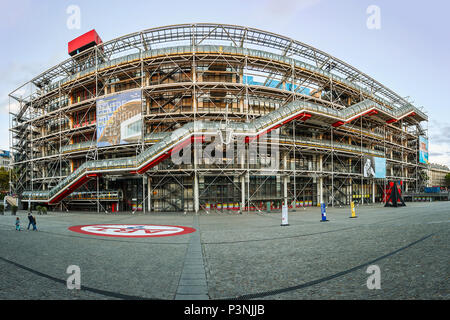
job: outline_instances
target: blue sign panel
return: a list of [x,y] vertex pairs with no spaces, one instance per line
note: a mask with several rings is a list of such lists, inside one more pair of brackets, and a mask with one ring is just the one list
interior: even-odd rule
[[116,94],[96,100],[97,124],[97,146],[100,147],[132,143],[138,141],[141,136],[142,126],[142,115],[141,90],[136,90]]
[[386,178],[386,158],[376,157],[374,157],[375,169],[375,178]]
[[428,139],[422,136],[420,136],[419,139],[419,162],[424,164],[428,164],[429,163],[428,154]]

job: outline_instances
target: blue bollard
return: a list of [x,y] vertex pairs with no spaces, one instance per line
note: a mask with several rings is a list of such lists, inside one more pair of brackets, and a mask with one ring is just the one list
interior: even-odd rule
[[322,220],[319,222],[327,222],[330,221],[326,219],[326,205],[325,203],[321,203],[321,210]]

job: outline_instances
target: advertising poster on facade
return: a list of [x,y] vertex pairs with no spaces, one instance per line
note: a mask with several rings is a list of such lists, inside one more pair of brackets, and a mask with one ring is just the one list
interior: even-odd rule
[[420,136],[419,139],[419,162],[423,164],[427,164],[429,163],[428,158],[428,139],[422,136]]
[[132,143],[136,142],[140,139],[142,127],[141,98],[141,90],[120,93],[96,100],[97,124],[97,146],[101,147]]
[[386,158],[377,157],[371,156],[366,156],[365,158],[364,156],[364,161],[363,174],[365,178],[386,178]]

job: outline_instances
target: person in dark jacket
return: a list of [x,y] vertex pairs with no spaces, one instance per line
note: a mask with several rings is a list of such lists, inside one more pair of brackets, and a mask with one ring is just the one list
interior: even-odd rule
[[31,224],[32,226],[33,224],[33,215],[32,217],[31,212],[29,212],[28,215],[29,224],[28,225],[27,230],[29,230]]
[[33,223],[32,221],[33,229],[33,231],[37,231],[36,222],[36,220],[34,216],[32,216]]
[[33,230],[36,231],[37,231],[36,224],[36,220],[34,216],[29,212],[28,215],[29,224],[28,225],[27,230],[29,230],[31,224],[33,226]]

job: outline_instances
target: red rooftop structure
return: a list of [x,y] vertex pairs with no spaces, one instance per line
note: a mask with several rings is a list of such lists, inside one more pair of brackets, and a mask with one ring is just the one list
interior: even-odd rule
[[101,39],[95,30],[95,29],[92,30],[76,38],[68,43],[68,52],[70,56],[73,56],[94,46],[102,43]]

